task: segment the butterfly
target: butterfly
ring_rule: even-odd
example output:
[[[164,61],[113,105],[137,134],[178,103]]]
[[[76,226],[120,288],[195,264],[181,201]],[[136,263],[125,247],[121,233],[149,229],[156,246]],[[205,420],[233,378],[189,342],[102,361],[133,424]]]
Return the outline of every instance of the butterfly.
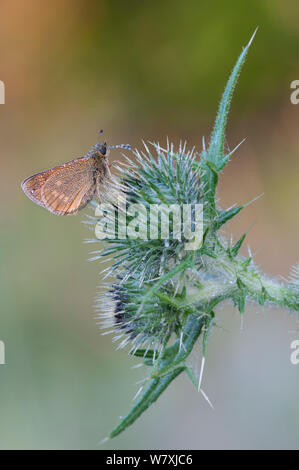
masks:
[[[73,215],[83,208],[96,196],[99,201],[101,200],[101,185],[108,176],[111,176],[110,167],[107,157],[110,148],[120,148],[131,149],[130,145],[123,145],[107,146],[106,142],[102,143],[98,142],[85,156],[74,159],[61,165],[33,175],[27,178],[22,182],[21,186],[24,192],[32,201],[53,213],[57,215]]]

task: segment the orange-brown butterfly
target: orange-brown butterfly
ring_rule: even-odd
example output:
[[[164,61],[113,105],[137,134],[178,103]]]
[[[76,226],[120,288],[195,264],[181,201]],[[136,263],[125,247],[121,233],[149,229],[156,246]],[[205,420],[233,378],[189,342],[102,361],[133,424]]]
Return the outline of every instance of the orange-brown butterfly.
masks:
[[[130,149],[130,145],[123,145],[107,146],[106,142],[102,143],[98,142],[85,156],[70,161],[61,165],[36,174],[24,180],[21,186],[25,194],[34,202],[55,214],[60,215],[71,215],[76,213],[87,205],[95,195],[100,202],[101,186],[106,177],[110,174],[110,166],[107,157],[110,148],[121,148]]]

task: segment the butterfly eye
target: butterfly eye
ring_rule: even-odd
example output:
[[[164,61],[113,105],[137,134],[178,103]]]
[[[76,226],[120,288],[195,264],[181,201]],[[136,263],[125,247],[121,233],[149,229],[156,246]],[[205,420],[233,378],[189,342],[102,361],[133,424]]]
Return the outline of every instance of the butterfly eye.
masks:
[[[103,143],[105,144],[100,145],[98,151],[99,149],[100,154],[104,156],[106,155],[107,150],[106,143]]]

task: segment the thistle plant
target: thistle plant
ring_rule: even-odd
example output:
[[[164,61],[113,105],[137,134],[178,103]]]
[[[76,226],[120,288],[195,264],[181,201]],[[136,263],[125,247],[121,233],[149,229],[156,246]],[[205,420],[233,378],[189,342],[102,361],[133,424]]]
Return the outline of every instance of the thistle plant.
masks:
[[[130,354],[139,358],[149,370],[131,410],[110,433],[110,438],[117,436],[136,420],[153,403],[180,374],[185,373],[198,390],[208,399],[201,387],[203,370],[209,337],[216,322],[217,306],[224,301],[231,301],[243,316],[247,301],[254,301],[262,306],[266,303],[285,307],[291,311],[299,311],[299,267],[292,269],[289,281],[281,283],[264,276],[255,264],[252,256],[244,257],[239,252],[246,237],[246,233],[234,244],[223,236],[221,230],[226,223],[238,215],[247,205],[241,205],[226,209],[219,208],[216,198],[218,178],[234,152],[225,153],[224,144],[227,120],[231,99],[238,77],[253,38],[242,51],[232,71],[221,99],[215,123],[208,146],[204,144],[200,154],[181,145],[177,150],[168,142],[164,148],[158,144],[144,144],[144,151],[134,150],[135,158],[131,160],[127,156],[128,165],[120,168],[120,177],[109,182],[108,199],[112,202],[106,212],[107,221],[115,218],[115,193],[123,197],[127,226],[134,220],[136,203],[145,207],[144,217],[139,220],[139,235],[132,237],[127,235],[111,238],[107,230],[103,248],[95,253],[95,258],[110,259],[109,267],[104,270],[105,276],[104,293],[99,296],[97,304],[98,314],[103,326],[114,332],[120,346],[127,346]],[[168,239],[160,237],[153,239],[140,235],[148,234],[148,213],[151,207],[157,204],[168,207],[174,204],[191,206],[193,217],[196,206],[201,205],[203,228],[201,242],[193,250],[186,249],[186,239],[183,232],[175,237],[173,220],[170,216],[170,230]],[[193,348],[201,340],[201,365],[199,375],[194,372],[189,361]],[[154,230],[161,231],[160,219]],[[115,224],[119,226],[120,212]]]

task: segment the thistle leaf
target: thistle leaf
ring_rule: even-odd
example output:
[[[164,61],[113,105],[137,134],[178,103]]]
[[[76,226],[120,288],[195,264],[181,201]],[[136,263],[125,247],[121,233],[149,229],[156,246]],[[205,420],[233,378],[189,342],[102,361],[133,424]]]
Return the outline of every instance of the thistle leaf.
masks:
[[[222,211],[218,211],[218,216],[215,222],[215,226],[217,230],[223,225],[238,214],[244,207],[243,205],[234,208]]]
[[[237,256],[242,245],[245,239],[247,234],[245,234],[247,233],[243,234],[233,247],[230,248],[230,253],[232,257],[233,257]]]
[[[249,48],[253,40],[257,30],[256,28],[249,42],[240,55],[233,69],[226,86],[219,106],[218,111],[207,154],[206,159],[214,163],[217,167],[221,167],[224,157],[223,151],[224,147],[225,134],[228,115],[231,101],[236,84],[243,65],[245,61]]]

